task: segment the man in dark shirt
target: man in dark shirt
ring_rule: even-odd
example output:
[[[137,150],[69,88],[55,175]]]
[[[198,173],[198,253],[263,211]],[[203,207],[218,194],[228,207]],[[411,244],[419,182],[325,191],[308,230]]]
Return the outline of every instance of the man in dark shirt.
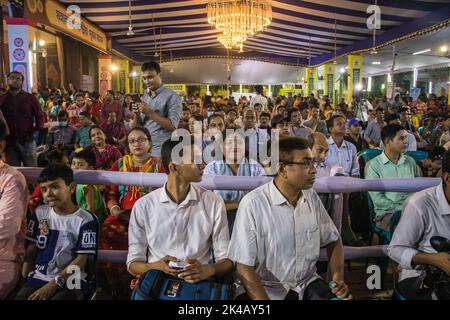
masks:
[[[349,127],[348,133],[344,136],[344,140],[348,141],[352,143],[356,146],[358,152],[369,148],[368,143],[362,138],[361,134],[362,126],[362,122],[360,121],[356,118],[353,118],[348,120],[348,129]]]
[[[0,97],[0,110],[3,114],[11,134],[7,137],[6,155],[8,164],[12,166],[36,166],[36,146],[33,137],[34,132],[43,129],[44,123],[44,115],[35,96],[22,90],[24,78],[20,72],[14,71],[7,75],[8,85],[8,92]]]

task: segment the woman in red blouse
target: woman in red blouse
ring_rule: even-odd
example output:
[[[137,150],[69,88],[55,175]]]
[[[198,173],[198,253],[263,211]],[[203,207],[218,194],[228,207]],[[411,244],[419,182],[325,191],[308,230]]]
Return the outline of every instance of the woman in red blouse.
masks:
[[[101,230],[101,235],[100,248],[106,250],[128,250],[128,223],[131,210],[135,202],[141,197],[151,191],[151,188],[146,188],[138,186],[132,186],[114,185],[109,187],[106,197],[107,205],[111,214],[106,218]],[[129,172],[164,173],[164,169],[160,159],[151,156],[150,152],[151,148],[151,136],[147,129],[143,127],[135,127],[128,133],[126,142],[129,153],[115,162],[111,168],[110,171]]]
[[[118,149],[113,146],[106,143],[106,135],[104,131],[101,127],[95,125],[90,128],[89,133],[91,145],[86,148],[92,151],[96,156],[96,170],[109,170],[113,164],[116,160],[122,157],[122,155]]]

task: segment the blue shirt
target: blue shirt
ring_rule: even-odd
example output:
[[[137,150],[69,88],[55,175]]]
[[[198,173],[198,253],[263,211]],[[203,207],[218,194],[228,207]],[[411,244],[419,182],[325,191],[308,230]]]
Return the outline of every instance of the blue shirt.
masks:
[[[146,102],[150,107],[150,108],[161,116],[169,119],[174,127],[178,129],[178,127],[182,112],[182,102],[180,97],[173,91],[167,87],[161,86],[156,91],[154,96],[145,96],[141,99]],[[144,125],[149,131],[151,136],[152,142],[151,155],[157,157],[161,157],[161,147],[163,143],[171,137],[172,132],[164,128],[153,120],[146,118],[141,114]]]
[[[264,176],[265,174],[263,167],[257,162],[251,159],[250,160],[244,157],[241,161],[238,167],[236,175],[239,176]],[[230,168],[227,164],[225,160],[211,161],[204,169],[204,174],[209,175],[217,175],[234,176]],[[249,191],[237,190],[214,190],[214,192],[222,197],[224,201],[239,201]]]
[[[328,138],[329,150],[324,164],[328,167],[340,166],[344,168],[345,174],[349,176],[360,176],[360,169],[358,160],[357,155],[357,150],[355,145],[345,140],[344,139],[339,149],[332,137]]]

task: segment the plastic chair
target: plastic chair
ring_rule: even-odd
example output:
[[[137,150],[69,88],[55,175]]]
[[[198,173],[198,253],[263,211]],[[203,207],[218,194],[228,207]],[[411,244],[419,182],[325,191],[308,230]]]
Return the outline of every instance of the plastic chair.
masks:
[[[382,150],[378,149],[366,149],[357,153],[357,157],[359,158],[362,157],[366,163],[382,153]]]
[[[417,164],[421,161],[427,159],[428,157],[428,152],[422,151],[409,151],[405,154],[413,158]]]

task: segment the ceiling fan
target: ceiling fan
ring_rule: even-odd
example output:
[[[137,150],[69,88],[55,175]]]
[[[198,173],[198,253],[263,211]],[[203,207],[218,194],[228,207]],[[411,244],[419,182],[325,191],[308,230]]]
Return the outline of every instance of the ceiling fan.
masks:
[[[135,35],[135,31],[134,33],[132,25],[131,7],[131,0],[129,0],[129,23],[128,30],[126,34],[127,36],[131,36]]]

